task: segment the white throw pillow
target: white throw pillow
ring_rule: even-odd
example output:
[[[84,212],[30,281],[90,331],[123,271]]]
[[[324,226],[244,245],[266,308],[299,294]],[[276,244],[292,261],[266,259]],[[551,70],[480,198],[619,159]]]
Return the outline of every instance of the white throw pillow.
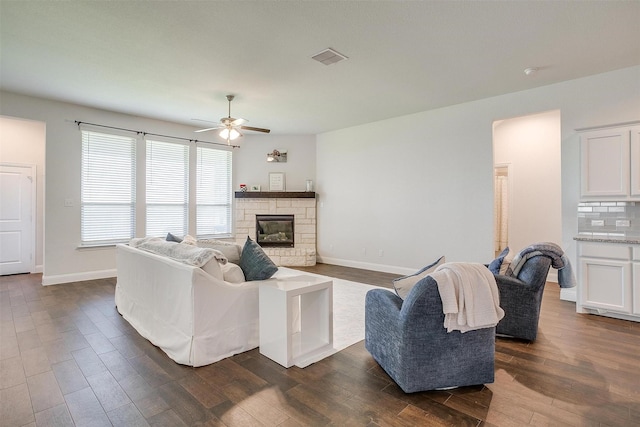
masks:
[[[223,276],[223,280],[230,283],[240,283],[245,282],[245,277],[243,272],[239,265],[229,262],[225,263],[227,264],[221,266]]]
[[[185,235],[183,239],[180,243],[194,246],[197,246],[197,241],[194,237],[189,235]]]
[[[404,300],[416,283],[428,275],[434,272],[437,267],[445,263],[445,257],[443,256],[432,264],[428,265],[412,275],[407,276],[393,280],[393,284],[398,295],[398,296]]]
[[[218,239],[201,239],[197,241],[197,247],[208,248],[218,250],[224,254],[227,258],[229,262],[237,264],[240,259],[242,248],[241,246],[235,243],[222,241]]]
[[[508,256],[504,258],[501,264],[499,272],[500,275],[505,275],[507,274],[507,270],[509,267],[514,258],[513,256],[508,255]]]
[[[219,280],[224,280],[222,271],[221,266],[216,257],[212,258],[201,267],[203,271],[204,271]]]

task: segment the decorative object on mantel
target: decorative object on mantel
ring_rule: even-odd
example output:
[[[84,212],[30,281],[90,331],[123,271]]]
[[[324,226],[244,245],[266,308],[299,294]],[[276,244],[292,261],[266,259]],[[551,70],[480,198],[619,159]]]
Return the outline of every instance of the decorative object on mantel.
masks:
[[[287,150],[278,149],[274,149],[271,153],[267,153],[267,162],[277,162],[282,163],[287,162]]]
[[[252,185],[250,189],[250,191],[255,192],[257,192],[261,191],[261,186],[259,185]]]
[[[240,191],[245,192],[247,191],[247,187],[246,184],[240,184]]]
[[[309,179],[307,179],[306,182],[306,191],[308,192],[312,192],[313,190],[313,181]]]
[[[285,174],[282,172],[269,172],[269,191],[285,191]]]

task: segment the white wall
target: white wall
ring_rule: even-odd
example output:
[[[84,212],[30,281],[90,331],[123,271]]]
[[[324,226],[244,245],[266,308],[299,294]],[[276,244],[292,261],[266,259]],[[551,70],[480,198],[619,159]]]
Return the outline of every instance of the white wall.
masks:
[[[192,127],[54,101],[6,92],[1,92],[0,114],[46,123],[46,180],[44,232],[44,268],[43,283],[50,284],[115,276],[115,249],[111,247],[92,249],[77,249],[80,242],[80,181],[81,135],[74,120],[186,138],[196,138],[207,141],[217,141],[213,135],[194,134]],[[247,136],[241,140],[242,147],[234,151],[234,182],[237,182],[238,171],[243,170],[249,165],[266,163],[266,147],[273,149],[271,139],[262,148],[261,135]],[[294,155],[287,171],[287,177],[291,176],[294,182],[306,179],[310,160],[305,156],[297,157],[305,159],[303,163],[298,163]],[[303,148],[309,141],[309,137],[301,137],[302,142],[293,136],[285,145],[290,145],[294,152],[304,152]],[[251,158],[249,146],[264,152],[257,161]],[[64,207],[65,198],[73,200],[74,207]],[[239,175],[243,178],[252,179],[253,175]],[[295,165],[300,165],[302,171],[296,170]]]
[[[8,117],[0,117],[0,162],[32,165],[36,165],[36,208],[35,247],[35,272],[43,272],[44,247],[44,193],[45,171],[45,137],[46,127],[44,122],[19,119]]]
[[[509,177],[510,191],[509,195],[508,242],[512,256],[531,243],[547,241],[560,243],[562,239],[561,206],[561,118],[559,110],[547,112],[494,122],[493,134],[494,164],[509,164]]]
[[[538,88],[322,134],[317,136],[317,189],[321,196],[318,214],[318,252],[322,261],[402,273],[412,271],[444,254],[449,261],[489,262],[493,257],[493,183],[492,123],[496,120],[554,110],[561,111],[562,201],[562,241],[558,243],[575,259],[576,212],[579,188],[578,139],[575,128],[636,120],[640,118],[640,66]]]

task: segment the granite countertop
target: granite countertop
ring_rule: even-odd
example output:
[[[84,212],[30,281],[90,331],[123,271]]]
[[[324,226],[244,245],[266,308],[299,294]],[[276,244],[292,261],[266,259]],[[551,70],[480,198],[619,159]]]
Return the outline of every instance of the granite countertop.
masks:
[[[604,243],[612,243],[635,244],[640,244],[640,237],[629,237],[607,236],[596,236],[582,235],[574,236],[574,240],[579,241],[593,242]]]

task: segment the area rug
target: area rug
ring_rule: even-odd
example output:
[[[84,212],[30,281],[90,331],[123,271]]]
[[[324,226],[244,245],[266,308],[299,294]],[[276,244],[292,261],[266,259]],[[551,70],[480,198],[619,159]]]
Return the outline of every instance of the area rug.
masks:
[[[309,275],[319,277],[324,277],[333,280],[333,349],[316,356],[316,357],[299,362],[296,366],[303,368],[311,364],[319,361],[364,339],[365,335],[365,295],[369,290],[378,288],[385,289],[380,287],[304,272],[302,272],[286,268],[287,272],[293,272],[297,275]]]

